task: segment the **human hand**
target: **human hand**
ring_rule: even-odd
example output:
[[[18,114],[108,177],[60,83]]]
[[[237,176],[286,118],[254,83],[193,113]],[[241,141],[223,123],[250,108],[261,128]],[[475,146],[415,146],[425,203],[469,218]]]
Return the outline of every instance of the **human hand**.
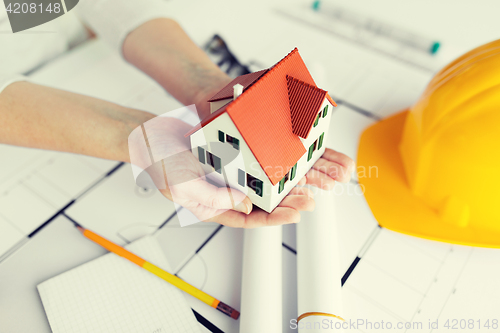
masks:
[[[254,208],[249,198],[243,193],[235,189],[224,187],[218,187],[207,182],[204,172],[198,160],[191,152],[189,140],[183,135],[190,130],[191,126],[175,118],[161,117],[156,117],[134,130],[129,139],[129,147],[132,163],[148,173],[156,186],[165,197],[188,209],[199,219],[203,221],[213,221],[227,226],[249,228],[267,225],[276,225],[299,222],[301,210],[314,210],[314,203],[311,190],[304,188],[294,188],[273,212],[268,213],[258,208]],[[147,152],[141,142],[144,142],[144,133],[147,134]],[[157,162],[151,164],[151,158]]]
[[[146,123],[135,131],[140,137],[129,136],[129,145],[132,162],[148,172],[157,187],[164,196],[189,210],[199,219],[203,221],[213,221],[227,226],[249,228],[300,222],[300,211],[312,211],[315,205],[312,192],[309,188],[295,187],[270,214],[254,206],[249,198],[243,193],[233,188],[216,186],[207,182],[204,172],[198,160],[191,152],[189,140],[183,135],[190,130],[191,126],[178,119],[165,117],[156,117]],[[336,181],[347,182],[355,164],[349,157],[327,148],[325,152],[304,178],[300,180],[299,185],[310,185],[325,189],[331,189]],[[150,153],[141,157],[138,153],[139,142],[144,132],[147,134],[147,143]],[[151,156],[157,162],[151,165]]]
[[[332,190],[336,181],[343,183],[346,183],[350,181],[351,175],[354,170],[355,164],[353,160],[344,154],[328,148],[326,148],[322,156],[317,160],[313,166],[299,182],[298,185],[311,185],[326,190]]]

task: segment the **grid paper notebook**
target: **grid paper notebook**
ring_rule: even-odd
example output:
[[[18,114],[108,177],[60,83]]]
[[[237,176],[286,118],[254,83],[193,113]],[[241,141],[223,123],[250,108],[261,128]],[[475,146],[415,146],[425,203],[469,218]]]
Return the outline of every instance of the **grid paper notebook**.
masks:
[[[200,332],[200,327],[182,292],[170,284],[127,260],[112,253],[103,256],[41,283],[37,286],[53,333],[113,332],[130,333],[180,333],[184,332],[195,333]],[[168,271],[170,268],[157,241],[150,235],[126,246],[127,249],[148,261]]]

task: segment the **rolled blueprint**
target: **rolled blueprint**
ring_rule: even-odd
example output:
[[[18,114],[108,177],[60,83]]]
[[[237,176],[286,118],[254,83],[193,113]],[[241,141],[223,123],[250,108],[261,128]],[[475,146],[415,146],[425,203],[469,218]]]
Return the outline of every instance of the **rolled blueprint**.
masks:
[[[272,226],[245,230],[244,240],[242,282],[240,328],[240,333],[282,332],[282,226]]]
[[[313,212],[302,212],[301,222],[297,226],[297,269],[298,299],[298,316],[297,321],[298,331],[310,333],[339,331],[343,322],[342,315],[341,288],[341,275],[339,261],[339,250],[335,219],[335,200],[333,191],[321,191],[315,196],[316,208]]]

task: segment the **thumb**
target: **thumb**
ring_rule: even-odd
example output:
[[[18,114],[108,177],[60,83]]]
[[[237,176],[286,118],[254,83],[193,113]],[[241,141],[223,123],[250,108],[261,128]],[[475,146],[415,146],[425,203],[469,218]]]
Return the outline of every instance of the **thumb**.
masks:
[[[198,178],[179,184],[172,186],[173,201],[175,202],[175,196],[182,193],[182,196],[187,198],[204,206],[216,209],[232,209],[247,214],[251,212],[253,206],[251,200],[242,192],[229,187],[218,187],[211,184],[200,178]]]

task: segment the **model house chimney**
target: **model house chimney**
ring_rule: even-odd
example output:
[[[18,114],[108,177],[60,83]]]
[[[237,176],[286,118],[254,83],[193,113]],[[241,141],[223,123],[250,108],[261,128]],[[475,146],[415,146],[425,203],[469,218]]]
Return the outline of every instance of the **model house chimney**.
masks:
[[[243,86],[241,84],[237,84],[233,86],[233,100],[234,100],[239,96],[242,94],[243,90]]]

